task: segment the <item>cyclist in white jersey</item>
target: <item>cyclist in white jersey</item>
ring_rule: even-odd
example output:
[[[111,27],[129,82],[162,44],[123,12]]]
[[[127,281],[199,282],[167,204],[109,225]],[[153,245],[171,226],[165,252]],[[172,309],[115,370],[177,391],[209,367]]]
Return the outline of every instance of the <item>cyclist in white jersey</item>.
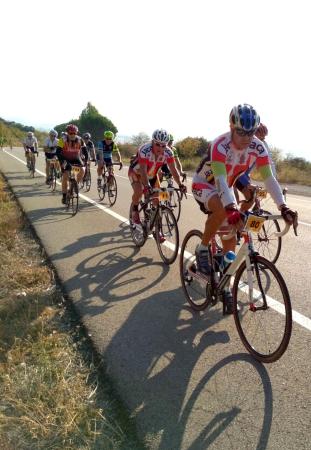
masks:
[[[259,116],[253,107],[247,104],[243,104],[234,107],[230,114],[230,131],[216,138],[211,145],[211,153],[202,160],[193,178],[192,192],[195,198],[204,212],[209,213],[206,223],[202,241],[196,250],[196,257],[198,270],[207,277],[211,274],[208,259],[208,247],[210,239],[223,224],[234,225],[237,229],[241,229],[243,225],[234,194],[233,186],[237,178],[241,176],[254,162],[264,181],[266,188],[281,212],[285,221],[291,224],[297,221],[297,213],[288,208],[280,187],[272,173],[267,151],[255,134],[260,122]],[[235,249],[236,243],[236,237],[222,242],[224,253]],[[232,312],[232,294],[227,292],[227,313]]]
[[[33,132],[28,132],[26,137],[23,142],[23,146],[25,151],[25,155],[27,166],[28,169],[30,166],[30,153],[37,153],[37,157],[38,155],[38,142],[36,137],[35,137]]]
[[[46,159],[46,184],[50,183],[49,182],[50,165],[49,162],[51,159],[55,159],[57,158],[56,149],[57,151],[58,141],[57,135],[58,137],[58,133],[56,130],[52,129],[49,133],[49,137],[45,140],[44,146],[44,150]]]

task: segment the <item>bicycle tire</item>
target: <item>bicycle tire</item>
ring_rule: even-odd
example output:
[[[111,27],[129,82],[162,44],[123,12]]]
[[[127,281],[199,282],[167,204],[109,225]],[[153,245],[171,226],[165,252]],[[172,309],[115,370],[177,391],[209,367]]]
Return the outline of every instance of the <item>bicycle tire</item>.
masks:
[[[86,192],[89,192],[91,187],[91,172],[89,167],[88,166],[86,170],[85,181],[85,186]]]
[[[117,197],[117,183],[115,178],[114,175],[110,175],[107,186],[109,203],[110,203],[110,206],[113,206],[115,204]]]
[[[170,193],[170,199],[167,206],[169,206],[172,210],[175,216],[177,222],[179,221],[181,213],[181,195],[179,191],[175,191],[175,190],[171,192]]]
[[[142,247],[145,243],[147,239],[148,236],[145,228],[143,224],[140,226],[133,224],[132,217],[132,204],[131,204],[129,212],[129,221],[131,237],[134,243],[137,247]],[[140,208],[139,212],[141,217],[142,211]]]
[[[69,189],[67,193],[67,197],[66,202],[67,206],[67,210],[71,209],[72,216],[74,216],[77,214],[79,205],[79,190],[77,181],[75,179],[71,179],[69,183]]]
[[[55,192],[56,188],[56,171],[54,167],[53,166],[50,170],[50,186],[53,192]]]
[[[207,281],[202,276],[198,275],[196,277],[196,266],[195,249],[197,245],[201,243],[203,234],[200,230],[191,230],[186,235],[181,246],[180,259],[179,265],[181,282],[184,293],[191,308],[196,311],[200,311],[206,309],[211,302],[211,299],[209,295],[209,287]],[[209,255],[210,264],[212,256],[210,250]]]
[[[35,160],[31,155],[30,162],[30,166],[29,170],[30,172],[30,177],[33,178],[34,178],[35,174]]]
[[[179,233],[177,221],[174,214],[170,207],[162,206],[158,211],[158,215],[156,219],[155,230],[155,237],[159,253],[161,257],[165,264],[169,265],[173,263],[176,259],[178,253],[179,245]],[[175,230],[175,238],[171,237],[173,236]],[[174,240],[173,244],[170,239]],[[162,241],[164,237],[165,241]]]
[[[98,187],[98,193],[100,201],[104,200],[107,189],[107,177],[104,175],[102,175],[101,185],[102,186]]]
[[[232,292],[234,304],[234,318],[238,333],[243,344],[249,353],[260,362],[267,363],[275,362],[283,355],[287,348],[290,340],[292,328],[292,312],[290,298],[286,284],[281,274],[273,263],[260,255],[256,254],[250,257],[251,271],[247,271],[246,265],[245,261],[241,264],[236,273],[234,280]],[[252,297],[250,301],[249,297],[249,276],[252,276],[251,284],[252,286]],[[261,299],[266,299],[268,307],[264,310],[264,301]]]
[[[274,236],[274,232],[280,232],[280,226],[277,220],[275,219],[273,220],[269,220],[264,223],[259,233],[253,236],[253,244],[256,251],[261,255],[270,261],[274,264],[276,263],[280,255],[282,244],[282,237]],[[256,214],[263,215],[271,215],[270,211],[262,210],[256,212]]]

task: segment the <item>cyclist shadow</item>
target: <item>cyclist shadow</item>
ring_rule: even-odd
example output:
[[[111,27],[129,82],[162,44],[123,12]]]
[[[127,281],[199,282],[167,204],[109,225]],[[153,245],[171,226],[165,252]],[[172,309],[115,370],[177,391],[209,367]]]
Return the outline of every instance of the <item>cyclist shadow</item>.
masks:
[[[237,375],[231,367],[238,364],[248,367],[251,384],[254,377],[259,378],[264,387],[263,392],[265,404],[262,427],[259,435],[257,448],[263,449],[267,444],[271,426],[272,414],[272,393],[270,380],[266,370],[248,355],[242,354],[234,355],[218,360],[218,355],[222,344],[229,344],[228,332],[214,330],[213,326],[219,321],[219,312],[212,315],[205,314],[200,316],[189,311],[180,317],[180,289],[159,293],[153,294],[137,303],[106,349],[104,355],[109,364],[109,372],[117,382],[119,389],[127,400],[131,413],[137,420],[138,426],[145,437],[157,437],[161,443],[157,448],[165,450],[179,449],[187,442],[188,446],[182,448],[198,449],[206,448],[219,438],[227,439],[225,431],[229,426],[239,428],[240,416],[247,416],[249,412],[248,402],[250,391],[241,398],[241,393],[237,388],[241,375],[240,366]],[[224,393],[220,383],[225,384],[225,391],[230,390],[230,400],[222,404]],[[222,381],[228,365],[234,375],[227,377],[226,384]],[[213,384],[218,374],[220,381],[215,390]],[[258,428],[259,414],[255,414],[256,426]],[[215,395],[220,398],[215,407]],[[254,430],[250,431],[253,440]],[[214,358],[218,361],[212,364]],[[204,412],[197,415],[200,410]]]

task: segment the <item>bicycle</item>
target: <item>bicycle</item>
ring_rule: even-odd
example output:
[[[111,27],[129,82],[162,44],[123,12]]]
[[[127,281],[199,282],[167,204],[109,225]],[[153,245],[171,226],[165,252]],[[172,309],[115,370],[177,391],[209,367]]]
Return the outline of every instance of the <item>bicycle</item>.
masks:
[[[59,162],[57,158],[48,159],[49,169],[48,186],[52,189],[53,193],[56,189],[57,179],[60,178],[60,173]]]
[[[78,211],[79,203],[79,189],[77,180],[77,176],[80,172],[81,166],[73,165],[67,163],[65,170],[68,171],[68,186],[66,198],[66,208],[68,212],[70,208],[72,212],[72,216],[76,215]]]
[[[292,312],[290,298],[286,284],[281,274],[273,263],[257,253],[254,249],[252,234],[254,232],[258,233],[265,222],[275,219],[279,220],[283,216],[257,216],[249,213],[241,234],[244,241],[239,250],[234,261],[225,268],[223,261],[223,256],[219,251],[214,236],[209,245],[209,262],[211,269],[211,275],[207,277],[197,271],[195,249],[202,239],[202,232],[198,230],[193,230],[187,233],[182,244],[180,259],[180,274],[183,290],[192,309],[199,311],[215,306],[221,299],[223,303],[223,315],[226,314],[225,295],[225,289],[232,285],[233,307],[233,313],[236,327],[240,338],[247,351],[257,360],[266,363],[270,363],[277,360],[284,354],[290,341],[292,326]],[[279,233],[282,235],[286,234],[290,226],[286,224],[285,229]],[[232,238],[234,232],[222,238]]]
[[[129,221],[132,240],[137,247],[142,247],[145,243],[149,235],[152,234],[156,242],[160,256],[166,265],[170,265],[175,261],[178,253],[179,241],[179,233],[177,221],[170,207],[166,206],[166,203],[169,199],[169,193],[173,188],[155,188],[152,193],[159,194],[157,204],[154,204],[155,197],[148,196],[145,200],[141,200],[138,207],[138,211],[141,221],[141,225],[134,224],[132,220],[132,203],[129,212]]]
[[[38,151],[34,152],[28,150],[29,154],[28,165],[28,167],[31,179],[32,178],[34,178],[35,172],[35,163],[36,165],[35,157],[35,153],[36,153],[38,158]]]
[[[178,222],[181,214],[181,205],[182,195],[179,189],[175,189],[170,191],[169,192],[169,200],[167,200],[166,205],[171,208],[175,216],[177,222]],[[167,184],[168,185],[163,187],[173,188],[173,178],[171,174],[169,174],[163,173],[163,177],[162,178],[161,183],[163,182]],[[186,174],[185,173],[182,177],[182,182],[184,182],[186,178]]]
[[[91,187],[91,175],[90,164],[91,163],[87,162],[85,168],[85,174],[83,178],[80,182],[79,185],[80,190],[81,188],[82,190],[85,185],[85,187],[86,192],[89,192]]]
[[[117,184],[116,179],[113,173],[110,173],[106,165],[104,165],[101,183],[97,188],[100,201],[102,201],[105,197],[107,191],[108,193],[108,199],[111,207],[115,204],[117,197]],[[114,163],[111,165],[118,165],[121,170],[122,164],[120,163]]]

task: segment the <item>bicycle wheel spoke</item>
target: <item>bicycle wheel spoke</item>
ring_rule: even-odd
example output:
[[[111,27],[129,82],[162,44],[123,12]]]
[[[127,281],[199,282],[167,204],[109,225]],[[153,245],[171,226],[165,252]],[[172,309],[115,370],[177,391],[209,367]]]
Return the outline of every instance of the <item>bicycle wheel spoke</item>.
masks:
[[[235,320],[238,331],[242,341],[248,351],[259,360],[265,362],[272,362],[278,359],[283,354],[287,347],[290,338],[292,322],[290,301],[287,289],[284,280],[274,265],[264,258],[260,256],[252,257],[251,267],[251,271],[247,271],[245,261],[239,268],[236,275],[233,287],[233,295],[240,309],[235,311]]]

